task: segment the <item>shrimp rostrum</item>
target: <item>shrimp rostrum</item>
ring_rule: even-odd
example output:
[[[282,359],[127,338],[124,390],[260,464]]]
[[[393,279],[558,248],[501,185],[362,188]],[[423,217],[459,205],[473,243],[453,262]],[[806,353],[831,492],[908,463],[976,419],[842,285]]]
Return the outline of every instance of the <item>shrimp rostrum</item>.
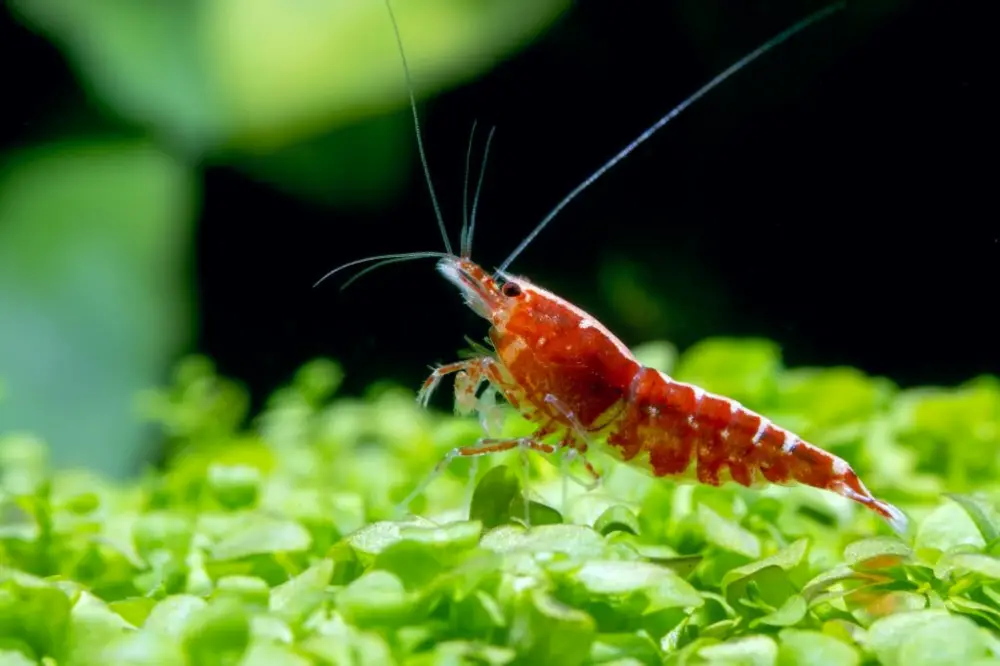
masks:
[[[559,447],[581,459],[596,483],[600,476],[585,457],[591,446],[599,446],[615,458],[658,477],[689,480],[716,486],[731,481],[750,488],[762,483],[807,485],[835,493],[870,508],[899,532],[905,532],[908,520],[900,510],[872,495],[846,461],[811,444],[733,400],[675,380],[668,375],[640,364],[626,346],[595,318],[551,292],[507,272],[508,266],[571,200],[691,104],[754,59],[838,9],[842,2],[814,13],[739,60],[661,118],[561,200],[492,274],[470,259],[479,189],[462,229],[460,254],[453,253],[435,196],[420,135],[409,72],[395,19],[389,11],[408,81],[420,158],[447,252],[420,252],[372,257],[345,264],[325,276],[358,264],[375,262],[362,273],[387,263],[435,257],[439,273],[459,290],[469,307],[490,323],[489,338],[495,350],[481,350],[471,358],[436,368],[420,390],[419,399],[424,405],[443,378],[454,373],[458,413],[490,410],[476,395],[486,382],[536,427],[531,436],[519,439],[482,439],[477,445],[454,449],[438,467],[438,472],[455,456],[477,456],[520,448],[553,454]]]

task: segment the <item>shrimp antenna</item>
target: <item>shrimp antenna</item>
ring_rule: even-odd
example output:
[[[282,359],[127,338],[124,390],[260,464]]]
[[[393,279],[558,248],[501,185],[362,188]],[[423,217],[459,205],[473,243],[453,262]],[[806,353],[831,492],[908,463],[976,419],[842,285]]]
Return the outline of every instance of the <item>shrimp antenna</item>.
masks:
[[[370,266],[343,285],[342,289],[362,275],[380,266],[392,263],[428,258],[443,258],[453,256],[451,252],[445,253],[433,251],[418,251],[413,252],[377,255],[351,261],[330,271],[314,283],[314,288],[335,274],[348,268],[367,263],[378,262],[375,266]]]
[[[390,0],[385,0],[386,5],[392,24],[404,71],[413,119],[419,156],[438,225],[448,254],[453,256],[453,250],[449,240],[441,209],[436,195],[432,180],[421,133],[420,122],[415,98],[413,81],[407,60],[397,20],[391,6]]]
[[[483,159],[481,165],[476,189],[473,202],[470,224],[467,233],[463,235],[461,248],[462,256],[467,258],[471,256],[472,242],[481,190],[483,185],[487,161],[492,140],[496,128],[492,127],[486,141]]]
[[[584,190],[682,112],[720,84],[761,56],[800,32],[846,6],[846,1],[840,1],[816,12],[775,36],[724,70],[658,120],[623,149],[594,172],[559,202],[525,238],[498,268],[498,273],[505,271],[509,266],[552,220],[564,208]]]
[[[467,256],[465,252],[466,242],[466,236],[468,232],[469,219],[468,198],[468,190],[470,170],[471,157],[477,121],[474,120],[470,133],[466,154],[463,187],[463,204],[462,208],[463,214],[463,221],[460,233],[460,250],[463,256]]]

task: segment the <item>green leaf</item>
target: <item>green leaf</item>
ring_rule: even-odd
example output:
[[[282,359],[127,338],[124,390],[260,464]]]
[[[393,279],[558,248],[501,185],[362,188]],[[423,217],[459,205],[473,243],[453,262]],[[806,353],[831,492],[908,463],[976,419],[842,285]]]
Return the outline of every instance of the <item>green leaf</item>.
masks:
[[[483,524],[476,520],[454,522],[440,527],[405,526],[400,529],[400,540],[411,541],[444,552],[452,552],[465,550],[474,546],[478,543],[483,531]]]
[[[761,545],[757,536],[741,527],[736,523],[724,518],[704,504],[698,504],[698,519],[705,532],[705,538],[712,544],[719,548],[750,558],[760,558]]]
[[[781,666],[797,666],[801,664],[822,664],[826,666],[859,666],[861,659],[857,651],[851,646],[831,636],[815,631],[787,629],[781,632],[777,663]]]
[[[975,496],[952,493],[946,493],[945,496],[962,506],[978,529],[986,543],[990,543],[1000,537],[1000,515],[995,506],[984,498]]]
[[[406,623],[414,610],[415,600],[407,593],[401,580],[396,576],[386,571],[373,571],[365,574],[339,592],[336,598],[337,609],[351,622],[360,626],[398,626]]]
[[[133,418],[130,408],[137,392],[159,381],[170,362],[190,336],[191,304],[189,276],[183,269],[190,246],[195,184],[191,173],[167,152],[145,142],[60,142],[10,156],[0,173],[0,363],[9,395],[0,405],[0,432],[29,429],[51,444],[53,462],[60,467],[85,466],[94,471],[120,477],[130,473],[137,451],[149,435],[144,424]],[[87,381],[67,382],[66,377],[81,377]],[[57,17],[72,24],[69,13]]]
[[[270,596],[270,588],[265,580],[252,576],[231,575],[220,578],[217,582],[213,598],[231,597],[245,607],[249,608],[253,607],[264,608],[268,607]]]
[[[237,602],[230,599],[216,601],[204,608],[193,613],[186,623],[182,641],[188,660],[192,666],[206,666],[218,664],[237,664],[246,651],[250,640],[250,617],[248,611]]]
[[[501,527],[485,534],[481,542],[481,547],[501,553],[505,553],[518,551],[563,553],[579,558],[597,557],[604,553],[606,546],[600,535],[589,527],[561,524],[557,525],[544,525],[526,530],[515,527]]]
[[[346,542],[360,555],[371,558],[402,539],[401,532],[404,527],[425,524],[421,521],[411,523],[388,521],[380,521],[368,525],[345,537]]]
[[[274,588],[270,596],[270,611],[294,626],[304,621],[327,597],[327,587],[333,575],[334,564],[332,560],[324,559],[290,580]]]
[[[778,652],[778,647],[774,640],[766,636],[749,636],[720,644],[701,648],[698,652],[699,656],[707,660],[711,663],[730,666],[771,666],[776,663]]]
[[[725,593],[728,604],[743,614],[755,617],[769,614],[785,605],[792,596],[797,595],[798,591],[783,569],[775,565],[770,565],[756,571],[751,574],[732,581],[727,587]]]
[[[165,512],[152,512],[141,516],[137,519],[133,527],[133,540],[136,551],[142,558],[148,558],[158,551],[165,550],[176,558],[183,558],[187,553],[193,537],[194,527],[191,521],[186,517],[177,513]]]
[[[516,607],[514,618],[510,631],[510,643],[527,663],[548,664],[559,666],[575,666],[585,663],[596,634],[593,618],[581,611],[564,605],[541,590],[533,589],[523,595]]]
[[[498,465],[488,471],[478,483],[473,493],[470,508],[470,520],[479,520],[485,529],[491,529],[509,522],[511,506],[520,489],[520,483],[516,474],[507,465]]]
[[[781,606],[774,611],[754,621],[757,624],[762,624],[779,627],[787,627],[799,624],[807,614],[808,606],[805,598],[797,594],[788,597]]]
[[[986,633],[968,618],[949,616],[938,621],[922,625],[919,631],[911,631],[898,647],[897,657],[901,666],[927,666],[945,664],[967,664],[992,655]]]
[[[196,622],[199,617],[198,613],[209,606],[206,601],[196,596],[183,594],[165,597],[151,611],[143,627],[150,631],[162,634],[172,639],[181,639],[193,618]]]
[[[935,574],[942,578],[951,575],[963,575],[972,574],[990,580],[1000,580],[1000,559],[992,556],[973,553],[955,553],[946,555],[939,561],[935,568]]]
[[[208,487],[218,502],[227,509],[238,509],[251,507],[256,503],[260,482],[260,472],[257,468],[246,465],[227,465],[213,464],[208,469]]]
[[[182,647],[167,637],[148,632],[131,632],[96,648],[96,653],[91,657],[92,661],[80,662],[91,664],[113,664],[117,666],[188,666]]]
[[[624,595],[643,590],[651,601],[645,612],[655,612],[666,608],[681,607],[696,607],[702,605],[703,601],[697,590],[670,569],[647,562],[635,561],[601,560],[589,560],[571,576],[590,593],[596,595]]]
[[[71,604],[65,593],[56,588],[43,585],[22,585],[12,580],[0,581],[0,635],[16,639],[27,645],[35,654],[52,656],[58,658],[62,655],[70,622]]]
[[[809,544],[808,539],[803,538],[796,541],[790,545],[767,557],[731,570],[723,577],[722,588],[724,589],[734,581],[754,573],[766,567],[777,566],[786,571],[790,571],[798,567],[802,562],[808,549]]]
[[[271,666],[278,664],[285,666],[311,666],[314,662],[299,654],[289,647],[271,643],[254,643],[249,649],[239,666]]]
[[[623,633],[611,634],[605,633],[598,635],[591,648],[590,657],[590,663],[597,664],[639,664],[658,665],[663,663],[657,644],[645,633]]]
[[[72,666],[90,666],[101,661],[106,646],[114,643],[131,632],[135,628],[107,606],[106,602],[84,591],[77,600],[71,612],[67,651],[68,656],[66,663]]]
[[[632,511],[621,505],[615,505],[605,510],[597,519],[594,524],[594,529],[603,535],[607,535],[617,531],[630,533],[636,535],[640,534],[640,527],[638,519]]]
[[[527,506],[527,526],[553,525],[562,523],[563,519],[560,512],[551,507],[537,501],[529,500]],[[511,502],[509,513],[511,520],[521,524],[525,524],[525,504],[524,497],[519,494]]]
[[[844,555],[845,562],[850,566],[857,568],[872,569],[880,569],[898,566],[911,557],[912,553],[911,548],[896,537],[874,537],[853,542],[846,547]]]
[[[936,550],[946,552],[960,546],[967,545],[980,549],[984,547],[986,543],[979,529],[962,506],[952,503],[944,503],[937,508],[918,525],[915,537],[915,548]]]
[[[309,549],[312,543],[312,536],[299,522],[255,516],[245,525],[241,526],[216,544],[211,551],[213,559],[222,561],[238,559],[254,555],[304,551]]]

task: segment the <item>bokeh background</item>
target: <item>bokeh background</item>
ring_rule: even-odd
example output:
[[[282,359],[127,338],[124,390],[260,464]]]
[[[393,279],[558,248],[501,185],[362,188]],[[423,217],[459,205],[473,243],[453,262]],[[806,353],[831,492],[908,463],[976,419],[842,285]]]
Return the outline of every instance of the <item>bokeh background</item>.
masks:
[[[416,387],[430,364],[454,359],[466,336],[481,337],[486,329],[426,262],[384,268],[341,292],[335,280],[313,290],[312,283],[335,265],[370,254],[442,248],[417,159],[400,60],[382,1],[219,0],[136,3],[131,0],[11,0],[0,13],[0,45],[5,61],[0,157],[0,431],[31,430],[46,438],[59,465],[84,465],[112,475],[129,475],[157,456],[159,437],[136,413],[136,392],[166,382],[178,358],[200,352],[249,388],[256,408],[305,361],[320,356],[338,359],[346,371],[345,393],[358,393],[378,378]],[[905,386],[956,383],[1000,368],[996,295],[1000,274],[1000,229],[993,195],[996,103],[986,3],[871,0],[850,7],[758,61],[693,107],[572,204],[511,268],[591,311],[631,345],[662,338],[683,348],[709,335],[768,337],[780,344],[788,365],[852,365]],[[489,162],[474,253],[487,266],[496,266],[560,198],[638,133],[737,58],[825,3],[802,0],[713,1],[396,0],[395,7],[416,84],[431,167],[455,243],[460,223],[465,151],[472,123],[498,127]]]

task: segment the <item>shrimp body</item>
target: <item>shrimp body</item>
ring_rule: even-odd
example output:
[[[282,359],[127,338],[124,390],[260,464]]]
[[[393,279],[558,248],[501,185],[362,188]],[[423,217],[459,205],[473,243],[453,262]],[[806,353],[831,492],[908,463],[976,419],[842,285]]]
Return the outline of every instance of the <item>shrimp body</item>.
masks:
[[[872,496],[847,462],[807,442],[733,400],[675,380],[664,373],[640,364],[624,344],[593,317],[560,297],[525,280],[501,273],[495,278],[468,258],[446,257],[438,262],[438,271],[461,290],[469,307],[492,323],[489,334],[496,352],[438,368],[426,381],[420,395],[424,403],[444,375],[457,372],[456,404],[461,413],[473,410],[480,385],[487,381],[520,413],[538,426],[532,437],[521,440],[485,440],[478,446],[456,450],[453,455],[479,455],[523,446],[550,454],[556,447],[543,441],[557,435],[559,444],[584,456],[591,446],[599,446],[615,458],[657,477],[691,480],[716,487],[730,480],[750,488],[766,483],[785,485],[799,483],[840,494],[873,510],[899,532],[905,531],[907,519],[899,509]],[[587,468],[597,480],[599,475],[584,457]]]

